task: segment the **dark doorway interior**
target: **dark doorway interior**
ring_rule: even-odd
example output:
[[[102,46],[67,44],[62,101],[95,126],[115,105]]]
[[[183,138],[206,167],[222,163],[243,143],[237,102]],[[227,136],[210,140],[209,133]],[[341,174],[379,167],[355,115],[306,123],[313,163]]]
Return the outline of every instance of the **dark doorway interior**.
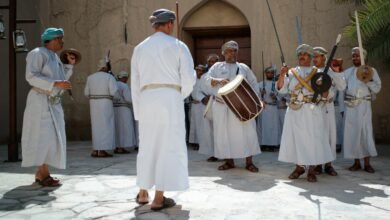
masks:
[[[239,45],[238,61],[246,64],[251,67],[251,46],[250,29],[248,25],[244,27],[240,27],[208,28],[203,28],[183,29],[192,35],[194,44],[194,59],[195,65],[200,64],[206,64],[207,55],[213,53],[220,55],[220,56],[223,61],[223,56],[221,56],[221,46],[226,42],[230,40],[235,40]]]

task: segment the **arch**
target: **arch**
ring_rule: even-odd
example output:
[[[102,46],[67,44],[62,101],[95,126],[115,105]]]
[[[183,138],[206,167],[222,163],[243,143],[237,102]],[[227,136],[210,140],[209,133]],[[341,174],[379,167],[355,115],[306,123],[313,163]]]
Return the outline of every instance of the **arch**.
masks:
[[[239,43],[240,49],[238,60],[251,66],[251,34],[249,22],[245,15],[237,7],[226,1],[222,0],[203,0],[187,12],[183,17],[180,23],[181,29],[180,37],[188,45],[193,55],[196,64],[205,63],[207,55],[211,53],[215,53],[220,54],[220,49],[223,43],[229,40],[235,40]]]
[[[211,1],[203,1],[201,2],[186,14],[183,18],[181,26],[182,26],[182,29],[202,28],[221,27],[230,27],[249,26],[248,21],[243,13],[239,9],[227,2],[219,0],[213,0]]]

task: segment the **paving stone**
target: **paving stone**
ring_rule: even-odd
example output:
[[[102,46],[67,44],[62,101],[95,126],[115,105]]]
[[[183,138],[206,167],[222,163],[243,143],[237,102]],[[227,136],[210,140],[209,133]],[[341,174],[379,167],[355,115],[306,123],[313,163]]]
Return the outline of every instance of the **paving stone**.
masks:
[[[35,168],[21,168],[19,163],[8,163],[4,166],[0,165],[0,219],[67,219],[158,219],[224,220],[229,219],[327,219],[387,220],[390,213],[390,155],[381,155],[371,161],[378,172],[372,175],[362,171],[351,172],[346,169],[353,161],[343,159],[340,154],[334,165],[339,174],[336,178],[319,174],[317,183],[307,183],[305,175],[293,181],[286,178],[294,168],[293,164],[277,162],[278,153],[264,153],[254,157],[254,163],[260,167],[260,173],[248,173],[243,167],[245,163],[244,159],[236,160],[237,169],[221,172],[216,169],[222,162],[208,163],[205,156],[200,155],[195,151],[189,150],[190,189],[182,192],[166,192],[165,196],[172,198],[177,202],[177,206],[158,212],[151,212],[150,204],[140,207],[134,201],[139,189],[136,185],[136,154],[115,156],[107,160],[97,159],[89,157],[91,146],[89,142],[70,142],[68,148],[68,169],[64,170],[51,169],[51,174],[61,179],[63,185],[57,188],[43,187],[31,183],[34,177]],[[149,190],[150,199],[154,198],[154,190]],[[0,159],[5,154],[0,147]]]

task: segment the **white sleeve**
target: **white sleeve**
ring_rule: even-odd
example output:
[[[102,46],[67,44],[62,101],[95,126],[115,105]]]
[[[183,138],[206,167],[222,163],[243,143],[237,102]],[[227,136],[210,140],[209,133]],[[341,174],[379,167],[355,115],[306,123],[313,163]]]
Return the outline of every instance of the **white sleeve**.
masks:
[[[68,64],[63,64],[64,68],[65,78],[67,80],[69,80],[73,73],[73,69],[74,65]]]
[[[131,92],[133,104],[133,108],[135,120],[138,120],[138,116],[139,112],[138,108],[139,104],[140,89],[140,74],[138,69],[137,52],[137,47],[136,47],[133,52],[132,58],[131,61]]]
[[[381,88],[381,81],[379,76],[376,70],[377,69],[372,68],[373,70],[373,76],[372,80],[374,81],[367,82],[366,86],[367,85],[370,89],[372,93],[373,92],[375,94],[379,93],[379,92]]]
[[[290,77],[293,77],[292,73],[289,69],[288,73],[289,74],[285,76],[284,81],[283,87],[279,89],[276,87],[278,87],[276,83],[276,85],[275,88],[277,92],[283,94],[287,94],[289,92],[288,89],[289,84],[290,80]]]

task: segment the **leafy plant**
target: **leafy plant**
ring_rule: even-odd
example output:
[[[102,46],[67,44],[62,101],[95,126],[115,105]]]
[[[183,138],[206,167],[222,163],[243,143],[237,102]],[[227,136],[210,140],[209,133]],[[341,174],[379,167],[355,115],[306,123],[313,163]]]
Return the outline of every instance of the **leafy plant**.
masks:
[[[362,10],[358,10],[358,15],[361,33],[363,44],[365,48],[368,52],[368,57],[375,58],[379,58],[390,59],[390,0],[334,0],[338,3],[357,2],[362,2]],[[356,40],[357,33],[356,26],[356,20],[353,14],[351,17],[351,23],[344,28],[344,35],[352,40]]]

